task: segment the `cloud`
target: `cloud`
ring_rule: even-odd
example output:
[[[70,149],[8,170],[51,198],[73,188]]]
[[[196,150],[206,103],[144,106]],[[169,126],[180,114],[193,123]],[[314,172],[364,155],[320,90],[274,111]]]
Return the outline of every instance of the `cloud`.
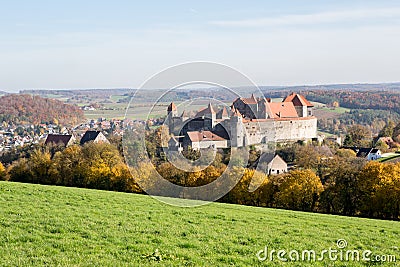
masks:
[[[228,27],[259,27],[282,26],[298,25],[321,24],[334,23],[359,21],[363,20],[384,19],[396,19],[400,17],[400,8],[382,8],[378,9],[366,9],[350,10],[331,12],[323,12],[308,14],[288,15],[284,15],[277,17],[259,18],[239,20],[225,20],[211,21],[210,24]]]

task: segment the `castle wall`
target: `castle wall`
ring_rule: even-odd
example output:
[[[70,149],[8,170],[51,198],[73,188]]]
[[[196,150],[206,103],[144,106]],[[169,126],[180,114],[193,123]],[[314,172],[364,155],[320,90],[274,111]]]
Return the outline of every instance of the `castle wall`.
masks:
[[[276,135],[277,141],[288,141],[305,140],[309,140],[317,137],[317,118],[313,117],[309,117],[309,118],[301,120],[289,120],[281,121],[279,120],[275,122]]]
[[[247,135],[246,142],[249,145],[262,143],[275,142],[296,141],[301,140],[309,140],[317,136],[317,119],[314,117],[310,117],[306,119],[280,120],[251,121],[243,123],[246,130]]]

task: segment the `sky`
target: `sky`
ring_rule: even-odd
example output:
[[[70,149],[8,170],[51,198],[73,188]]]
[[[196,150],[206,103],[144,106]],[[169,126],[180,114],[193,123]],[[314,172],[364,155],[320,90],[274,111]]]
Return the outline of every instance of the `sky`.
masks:
[[[0,1],[0,90],[13,92],[23,89],[117,88],[137,88],[151,76],[164,69],[180,63],[196,61],[209,61],[228,65],[243,73],[259,85],[303,85],[345,83],[400,82],[400,1],[302,0],[229,1],[225,0],[203,1],[78,1],[74,0],[62,1]]]

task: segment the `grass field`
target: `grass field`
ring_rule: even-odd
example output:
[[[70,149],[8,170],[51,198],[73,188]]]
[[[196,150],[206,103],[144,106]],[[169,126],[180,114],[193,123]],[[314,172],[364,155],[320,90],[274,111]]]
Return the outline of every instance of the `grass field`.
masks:
[[[400,154],[396,154],[388,157],[383,157],[377,160],[377,161],[382,162],[398,162],[399,157],[400,159]]]
[[[314,115],[319,119],[337,118],[341,115],[345,113],[350,111],[350,109],[340,107],[335,109],[326,107],[319,107],[315,109],[314,110]]]
[[[319,252],[330,247],[335,248],[337,239],[347,239],[348,249],[371,250],[375,254],[388,254],[400,257],[400,222],[372,220],[259,208],[215,203],[195,208],[180,208],[161,203],[148,196],[82,189],[0,182],[0,265],[5,266],[369,266],[376,265],[368,263],[323,261],[310,263],[302,262],[283,263],[277,260],[260,262],[255,254],[264,248],[294,250],[313,249]],[[381,266],[394,266],[399,263],[386,263]]]
[[[171,102],[160,102],[155,105],[152,103],[143,102],[141,103],[135,103],[133,108],[131,105],[128,111],[127,117],[133,119],[139,119],[144,120],[150,118],[157,118],[166,116],[166,111],[168,106]],[[108,119],[123,119],[125,114],[128,103],[104,103],[105,110],[84,111],[85,117],[89,119],[96,119],[102,117]],[[206,108],[209,102],[208,100],[199,100],[194,103],[186,102],[175,102],[178,108],[178,115],[181,115],[184,110],[188,112],[194,111],[198,111],[204,108]],[[225,103],[228,105],[230,103]]]

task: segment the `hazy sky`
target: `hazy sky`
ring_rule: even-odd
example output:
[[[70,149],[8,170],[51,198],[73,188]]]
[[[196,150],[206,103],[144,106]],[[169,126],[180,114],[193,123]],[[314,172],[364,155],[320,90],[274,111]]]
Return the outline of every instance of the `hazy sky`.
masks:
[[[260,85],[291,85],[366,82],[385,82],[400,81],[400,1],[375,1],[308,0],[242,1],[93,1],[17,1],[1,1],[0,10],[0,90],[12,91],[31,88],[97,88],[138,87],[150,76],[169,66],[190,61],[211,61],[229,65],[244,73]]]

